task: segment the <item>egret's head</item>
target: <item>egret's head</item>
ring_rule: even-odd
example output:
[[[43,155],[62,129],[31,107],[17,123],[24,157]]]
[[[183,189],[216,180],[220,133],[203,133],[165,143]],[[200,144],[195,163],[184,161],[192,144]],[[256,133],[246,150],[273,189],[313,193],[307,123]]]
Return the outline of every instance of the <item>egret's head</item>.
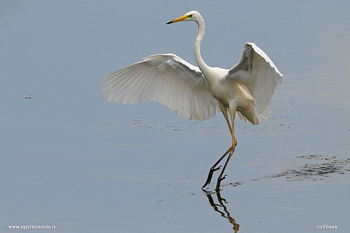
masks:
[[[167,23],[168,24],[169,24],[182,21],[194,21],[198,22],[198,20],[202,19],[202,17],[199,12],[195,11],[191,11],[182,16]]]

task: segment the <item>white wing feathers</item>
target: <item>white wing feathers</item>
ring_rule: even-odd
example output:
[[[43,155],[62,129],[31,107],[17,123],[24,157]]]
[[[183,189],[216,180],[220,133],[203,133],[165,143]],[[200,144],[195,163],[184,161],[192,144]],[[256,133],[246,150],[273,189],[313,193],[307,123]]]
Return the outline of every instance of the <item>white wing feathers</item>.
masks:
[[[165,106],[189,119],[206,120],[214,116],[219,109],[218,101],[210,94],[207,82],[198,67],[192,65],[174,54],[163,54],[161,55],[153,55],[145,58],[144,61],[131,65],[113,73],[103,78],[100,85],[105,87],[100,91],[105,92],[104,97],[108,97],[108,101],[122,102],[125,104],[131,103],[132,104],[151,100],[160,102]]]
[[[269,57],[257,46],[253,43],[246,43],[239,63],[234,66],[229,72],[228,76],[235,79],[241,79],[247,87],[253,97],[255,106],[258,114],[260,115],[260,118],[266,119],[269,117],[270,111],[268,105],[272,96],[277,85],[281,83],[283,75],[279,71]]]
[[[218,100],[215,99],[210,92],[207,81],[201,72],[199,68],[192,65],[174,54],[162,54],[148,56],[142,61],[124,68],[109,75],[103,78],[100,85],[104,86],[101,91],[105,93],[103,97],[108,97],[108,101],[122,102],[125,104],[131,103],[132,104],[151,100],[160,102],[165,106],[189,119],[205,120],[215,116],[216,111],[220,111]],[[244,49],[241,59],[228,73],[228,77],[244,83],[252,96],[256,110],[256,114],[259,119],[259,123],[268,118],[270,114],[270,110],[268,105],[276,87],[282,80],[282,75],[268,56],[257,46],[253,43],[246,43]],[[246,122],[248,120],[238,111],[237,116]]]

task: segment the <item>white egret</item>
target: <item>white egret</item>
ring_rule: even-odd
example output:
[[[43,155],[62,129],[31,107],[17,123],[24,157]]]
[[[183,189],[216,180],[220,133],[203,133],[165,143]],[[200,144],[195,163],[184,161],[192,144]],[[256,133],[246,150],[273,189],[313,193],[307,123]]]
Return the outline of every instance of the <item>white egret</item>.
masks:
[[[281,83],[282,75],[267,55],[257,46],[253,43],[246,43],[240,60],[231,70],[208,66],[202,58],[200,51],[200,45],[205,32],[204,20],[199,12],[192,11],[166,24],[184,21],[195,21],[198,26],[198,33],[195,43],[195,57],[198,67],[192,65],[174,54],[161,54],[148,56],[142,61],[119,70],[103,78],[101,82],[102,88],[101,92],[105,92],[104,97],[108,97],[108,101],[113,101],[133,104],[145,101],[158,101],[165,106],[189,119],[205,120],[215,116],[217,110],[222,112],[228,125],[232,138],[232,145],[226,152],[211,168],[203,188],[210,183],[214,171],[219,169],[218,164],[228,153],[229,155],[217,180],[216,190],[219,190],[220,184],[225,177],[224,172],[237,144],[234,134],[234,121],[236,114],[241,120],[250,122],[255,125],[260,123],[270,115],[270,110],[268,105],[277,85]],[[231,119],[230,123],[228,112]]]

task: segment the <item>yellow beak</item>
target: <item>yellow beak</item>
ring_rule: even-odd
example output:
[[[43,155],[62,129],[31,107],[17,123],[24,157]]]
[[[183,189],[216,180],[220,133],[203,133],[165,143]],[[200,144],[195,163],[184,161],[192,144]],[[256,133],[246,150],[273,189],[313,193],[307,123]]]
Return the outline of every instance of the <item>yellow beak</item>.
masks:
[[[187,18],[189,17],[186,15],[184,15],[167,23],[168,24],[169,24],[177,22],[183,21]]]

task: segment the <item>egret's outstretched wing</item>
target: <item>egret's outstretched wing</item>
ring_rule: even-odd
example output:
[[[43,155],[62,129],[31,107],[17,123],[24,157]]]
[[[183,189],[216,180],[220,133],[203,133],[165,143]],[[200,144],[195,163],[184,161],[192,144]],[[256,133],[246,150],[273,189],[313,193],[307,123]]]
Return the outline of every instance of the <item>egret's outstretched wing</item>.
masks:
[[[209,91],[208,84],[198,67],[192,65],[174,54],[163,54],[159,55],[153,55],[145,58],[144,61],[131,65],[113,73],[103,78],[100,85],[104,86],[100,92],[105,92],[104,97],[108,97],[108,101],[113,101],[117,102],[121,101],[125,104],[131,103],[132,104],[151,100],[160,102],[165,106],[189,119],[206,120],[214,116],[219,109],[218,101],[213,97]]]
[[[246,43],[239,63],[234,66],[229,72],[228,76],[235,79],[243,81],[247,87],[253,97],[255,106],[258,114],[264,119],[268,118],[270,110],[269,111],[268,105],[272,96],[277,85],[281,83],[283,75],[279,71],[269,57],[257,46],[253,43]]]

